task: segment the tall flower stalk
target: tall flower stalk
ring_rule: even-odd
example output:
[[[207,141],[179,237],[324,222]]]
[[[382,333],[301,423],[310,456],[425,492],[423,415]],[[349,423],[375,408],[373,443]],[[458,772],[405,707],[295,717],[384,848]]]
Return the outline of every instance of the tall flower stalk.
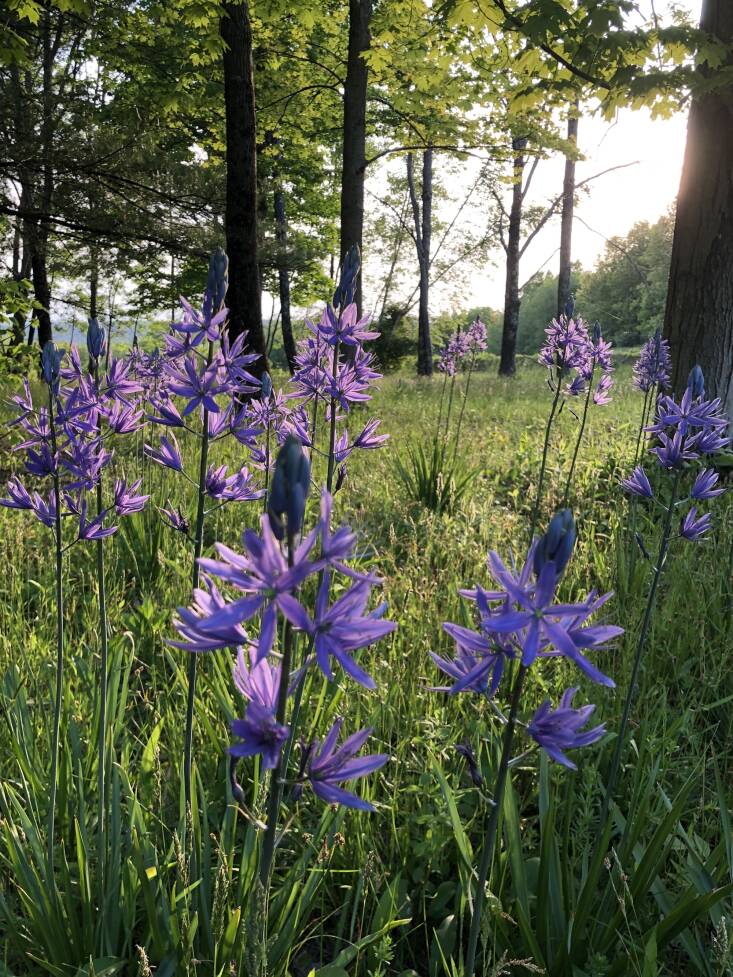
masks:
[[[531,670],[543,659],[561,656],[570,661],[594,682],[611,687],[615,684],[592,663],[586,653],[601,648],[624,632],[619,627],[585,624],[611,595],[599,598],[593,591],[582,603],[555,605],[554,596],[573,551],[576,529],[570,510],[561,510],[552,520],[545,535],[533,542],[522,571],[510,570],[494,552],[489,554],[488,567],[499,589],[487,591],[480,586],[463,594],[475,603],[480,623],[478,632],[454,623],[444,623],[444,629],[455,642],[456,656],[449,660],[432,653],[433,662],[454,681],[451,686],[436,687],[451,694],[470,692],[490,702],[501,688],[505,676],[510,687],[508,716],[495,709],[505,727],[486,833],[481,848],[464,971],[468,977],[482,971],[476,964],[486,889],[497,844],[498,826],[511,765],[516,730],[521,724],[529,737],[555,761],[569,768],[575,767],[564,751],[593,743],[604,734],[604,725],[585,729],[595,706],[572,707],[576,688],[566,690],[556,710],[546,700],[526,724],[519,719],[524,687]],[[462,744],[462,753],[471,755],[475,781],[482,781],[470,746]]]
[[[48,415],[51,453],[54,514],[55,575],[56,639],[56,656],[55,685],[48,822],[47,855],[49,874],[52,870],[54,862],[56,795],[57,797],[59,747],[61,714],[63,693],[64,649],[63,555],[62,516],[57,437],[54,409],[54,398],[58,390],[60,364],[63,353],[57,353],[52,342],[48,342],[44,347],[42,355],[42,373],[48,387]]]
[[[711,514],[698,515],[697,504],[722,494],[724,489],[717,486],[718,474],[712,469],[699,470],[699,461],[726,448],[730,440],[724,433],[728,424],[719,399],[711,400],[705,398],[703,374],[699,367],[694,367],[689,376],[687,388],[679,403],[671,396],[662,396],[657,402],[655,423],[645,430],[656,436],[657,443],[651,450],[659,467],[667,474],[670,487],[666,504],[657,498],[643,467],[637,466],[629,477],[622,482],[623,487],[636,499],[648,500],[662,509],[664,516],[658,552],[650,584],[640,632],[635,651],[629,685],[626,692],[619,729],[608,778],[602,811],[602,824],[606,819],[616,790],[633,697],[653,615],[659,583],[668,558],[675,516],[680,518],[677,538],[694,542],[704,539],[711,526]],[[686,491],[679,491],[688,472],[698,466],[698,475]],[[681,507],[687,507],[686,516],[680,517]]]

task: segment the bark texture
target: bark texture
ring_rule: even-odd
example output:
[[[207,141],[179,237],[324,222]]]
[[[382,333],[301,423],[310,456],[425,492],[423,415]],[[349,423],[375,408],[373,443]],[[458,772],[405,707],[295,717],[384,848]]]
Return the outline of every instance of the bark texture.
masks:
[[[290,285],[287,261],[287,226],[283,190],[277,189],[274,194],[274,211],[276,224],[277,260],[281,322],[283,345],[291,375],[294,373],[296,367],[295,360],[297,353],[292,327],[290,299]]]
[[[719,396],[726,406],[729,418],[733,417],[733,83],[694,98],[690,108],[686,148],[677,205],[665,319],[664,334],[670,341],[673,363],[673,386],[678,393],[684,389],[689,371],[697,362],[705,374],[707,396]],[[704,0],[700,28],[716,36],[733,50],[733,4],[728,0]]]
[[[220,23],[220,34],[226,45],[223,60],[227,155],[225,228],[226,232],[226,250],[229,258],[227,302],[229,311],[228,330],[232,340],[246,331],[248,335],[247,346],[262,355],[249,369],[258,377],[267,369],[266,342],[261,313],[261,290],[258,261],[256,135],[255,95],[252,58],[252,34],[248,2],[225,2]]]
[[[372,13],[372,0],[349,0],[349,30],[347,70],[344,88],[343,142],[340,214],[340,253],[341,263],[352,245],[357,244],[362,251],[364,211],[364,188],[365,170],[367,82],[368,76],[367,65],[362,55],[370,47],[370,25]],[[357,278],[355,292],[355,301],[360,314],[362,310],[362,276],[360,268]]]
[[[558,284],[558,299],[557,306],[558,316],[563,313],[572,292],[571,270],[572,266],[572,238],[574,207],[576,162],[574,157],[566,156],[562,201],[560,253]],[[567,141],[577,146],[578,126],[578,102],[576,101],[569,111],[567,126]]]
[[[506,275],[504,313],[499,371],[499,375],[512,376],[516,369],[516,348],[519,313],[521,302],[519,286],[519,266],[521,254],[520,242],[523,198],[523,178],[525,163],[524,151],[527,145],[527,137],[515,137],[512,143],[514,155],[512,200],[507,231],[506,254]]]
[[[430,257],[432,222],[432,183],[433,149],[429,146],[423,153],[422,170],[421,200],[418,202],[414,179],[414,163],[412,153],[408,153],[406,160],[408,189],[413,217],[415,240],[419,271],[419,299],[417,367],[418,376],[430,376],[433,371],[433,354],[431,338],[429,310]]]

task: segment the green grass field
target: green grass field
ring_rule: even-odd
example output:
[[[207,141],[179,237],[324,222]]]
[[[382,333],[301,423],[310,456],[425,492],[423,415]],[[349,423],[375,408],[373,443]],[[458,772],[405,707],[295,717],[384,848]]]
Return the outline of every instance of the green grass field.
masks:
[[[75,546],[66,557],[66,670],[58,824],[63,839],[52,884],[43,859],[54,671],[53,559],[50,532],[26,514],[1,509],[0,519],[0,893],[0,975],[255,974],[258,966],[255,932],[262,901],[254,876],[258,820],[264,815],[264,781],[254,761],[239,765],[247,808],[236,811],[227,780],[228,721],[240,710],[227,651],[202,658],[194,734],[196,811],[183,845],[181,771],[186,693],[186,654],[166,646],[176,606],[190,601],[191,546],[161,526],[154,508],[131,518],[106,545],[111,633],[111,821],[105,912],[99,913],[94,885],[99,644],[93,547]],[[609,730],[603,741],[580,752],[576,774],[530,754],[519,762],[503,805],[503,848],[491,877],[484,931],[486,975],[546,973],[555,977],[732,975],[731,933],[733,846],[729,811],[733,802],[733,642],[731,562],[733,499],[713,500],[714,530],[704,543],[673,542],[643,663],[610,839],[594,864],[600,803],[652,570],[629,536],[630,506],[617,482],[631,470],[641,406],[627,361],[618,368],[612,404],[592,411],[571,497],[580,537],[560,597],[571,600],[594,588],[616,591],[604,616],[627,633],[598,663],[618,684],[615,692],[585,683],[559,658],[533,672],[526,701],[533,706],[578,682]],[[392,440],[380,451],[359,454],[335,503],[336,512],[358,531],[361,560],[379,573],[397,632],[366,652],[379,692],[369,695],[339,673],[333,685],[314,674],[306,685],[308,727],[321,734],[336,714],[346,717],[350,729],[372,724],[377,748],[392,760],[361,789],[379,808],[374,815],[330,810],[312,798],[292,807],[287,832],[279,848],[269,916],[271,974],[457,976],[470,914],[470,880],[488,815],[500,728],[487,701],[430,691],[440,678],[427,653],[451,651],[442,621],[470,621],[470,607],[457,590],[488,581],[486,552],[523,555],[551,394],[540,368],[527,361],[513,380],[497,378],[492,365],[473,374],[457,457],[476,474],[455,512],[436,514],[408,500],[396,466],[411,444],[429,444],[438,416],[442,379],[416,380],[408,369],[386,376],[372,402],[348,426],[378,415]],[[552,440],[542,526],[560,503],[578,420],[565,408]],[[190,508],[185,483],[142,459],[144,434],[129,442],[125,471],[142,475],[158,506],[168,498]],[[217,539],[237,548],[240,530],[258,523],[257,502],[222,509],[207,525],[206,553]],[[474,787],[455,745],[469,741],[478,754],[485,786]],[[658,528],[638,505],[633,519],[652,553]],[[17,463],[1,441],[2,482]]]

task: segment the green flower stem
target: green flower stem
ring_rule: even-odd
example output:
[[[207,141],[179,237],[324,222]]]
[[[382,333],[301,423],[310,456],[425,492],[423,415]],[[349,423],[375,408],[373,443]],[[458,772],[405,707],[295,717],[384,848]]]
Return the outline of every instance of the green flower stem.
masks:
[[[199,587],[200,570],[198,561],[202,553],[206,495],[205,484],[208,462],[209,437],[208,410],[204,407],[203,414],[199,469],[196,518],[195,522],[192,579],[192,589]],[[190,810],[192,797],[191,780],[193,723],[195,696],[197,661],[197,653],[190,653],[188,660],[188,686],[184,749],[184,791],[186,810]],[[207,366],[211,365],[214,352],[214,343],[210,340],[208,345]]]
[[[537,491],[530,524],[528,546],[531,546],[536,528],[542,499],[551,432],[556,414],[561,393],[562,373],[559,368],[556,383],[556,387],[551,409],[546,425],[545,432],[541,465],[537,486]]]
[[[108,629],[106,597],[104,553],[104,540],[96,539],[96,553],[99,625],[101,649],[99,692],[100,696],[100,708],[98,742],[98,839],[97,846],[99,894],[98,901],[98,911],[101,917],[100,932],[104,931],[106,856],[107,785],[106,780],[106,742],[108,682]],[[103,489],[101,473],[96,486],[97,516],[103,512]],[[99,367],[95,365],[94,376],[97,395],[99,394]]]
[[[60,486],[58,469],[55,464],[53,478],[53,491],[56,510],[55,525],[55,561],[56,587],[55,592],[57,620],[56,624],[57,640],[56,672],[52,746],[51,778],[48,819],[48,870],[51,877],[53,869],[55,811],[57,791],[60,725],[63,690],[63,670],[64,626],[62,564],[63,557]],[[54,413],[54,397],[52,387],[49,385],[49,422],[52,452],[55,460],[57,452],[57,443]]]
[[[658,586],[666,560],[671,536],[672,521],[675,510],[676,499],[681,473],[678,469],[673,480],[656,563],[635,653],[630,680],[625,699],[620,726],[619,727],[601,814],[601,827],[605,824],[616,787],[619,774],[620,764],[633,696],[635,691],[642,654],[646,641],[652,617]]]
[[[333,395],[330,399],[330,422],[327,479],[326,487],[328,492],[331,493],[332,489],[335,464],[336,423],[336,399]],[[335,384],[338,374],[338,362],[340,347],[340,342],[338,338],[334,347],[332,365],[332,378]]]
[[[267,827],[265,833],[259,868],[260,881],[268,898],[270,881],[274,858],[279,809],[282,801],[285,768],[283,755],[271,775],[267,811]],[[286,620],[284,629],[282,662],[276,714],[276,722],[281,725],[285,725],[288,691],[293,658],[293,630],[290,622]],[[288,555],[288,565],[292,567],[294,547],[294,537],[288,529],[287,545]]]
[[[568,503],[571,485],[582,440],[586,425],[592,391],[593,378],[595,370],[595,361],[594,361],[588,383],[588,389],[586,395],[580,428],[578,434],[571,463],[566,482],[561,509],[565,508]]]
[[[461,428],[470,386],[471,379],[475,363],[476,352],[473,348],[471,360],[467,376],[467,380],[458,421],[454,442],[453,465],[455,465],[457,457],[457,452],[459,444]]]
[[[479,866],[476,891],[467,948],[464,977],[473,977],[476,972],[476,955],[481,926],[481,920],[485,897],[486,886],[495,850],[498,827],[511,757],[512,745],[521,695],[527,669],[521,663],[514,682],[509,715],[505,726],[502,750],[494,795],[492,808]]]

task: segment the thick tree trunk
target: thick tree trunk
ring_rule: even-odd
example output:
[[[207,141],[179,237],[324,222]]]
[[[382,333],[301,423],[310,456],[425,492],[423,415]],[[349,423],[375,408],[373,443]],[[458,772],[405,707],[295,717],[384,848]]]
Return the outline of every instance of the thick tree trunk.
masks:
[[[561,224],[560,255],[558,283],[558,300],[557,307],[559,316],[563,313],[571,294],[572,238],[573,223],[576,162],[574,157],[566,156],[562,201]],[[579,107],[577,99],[569,111],[567,126],[567,140],[575,146],[577,142],[578,128],[578,113]]]
[[[261,311],[261,293],[258,262],[257,215],[256,121],[252,52],[252,35],[248,3],[244,1],[224,3],[219,32],[226,46],[223,57],[227,158],[225,227],[229,282],[226,300],[229,311],[228,330],[232,340],[244,332],[248,333],[247,346],[262,355],[250,368],[257,377],[267,369],[266,344]]]
[[[362,54],[370,48],[370,24],[372,12],[372,0],[349,0],[349,30],[347,72],[344,86],[343,145],[340,218],[340,253],[341,263],[352,245],[357,244],[361,251],[363,234],[366,125],[367,81],[368,69]],[[355,292],[355,301],[360,314],[362,309],[362,274],[360,268],[357,278]]]
[[[414,224],[414,234],[419,271],[419,297],[417,371],[419,376],[430,376],[433,371],[433,356],[430,327],[429,308],[430,256],[432,222],[432,171],[433,149],[429,146],[423,154],[421,197],[421,206],[418,202],[414,179],[414,164],[412,152],[407,154],[406,161],[408,189]]]
[[[297,353],[292,327],[290,300],[290,287],[286,253],[287,243],[287,227],[283,192],[278,188],[274,194],[274,209],[276,224],[277,260],[279,287],[279,294],[283,345],[291,375],[295,372],[296,365],[295,360]]]
[[[678,393],[683,390],[689,370],[698,362],[704,372],[707,395],[720,397],[726,406],[729,418],[733,418],[733,83],[694,98],[690,109],[686,148],[677,204],[664,332],[670,343],[673,362],[673,384]],[[733,43],[733,4],[728,0],[703,0],[700,28],[716,36],[730,47]]]
[[[524,150],[527,144],[527,137],[516,137],[512,143],[514,154],[514,179],[507,237],[505,299],[499,374],[506,376],[514,375],[516,368],[515,357],[520,305],[519,280],[520,246],[523,188],[522,182],[525,163]]]

